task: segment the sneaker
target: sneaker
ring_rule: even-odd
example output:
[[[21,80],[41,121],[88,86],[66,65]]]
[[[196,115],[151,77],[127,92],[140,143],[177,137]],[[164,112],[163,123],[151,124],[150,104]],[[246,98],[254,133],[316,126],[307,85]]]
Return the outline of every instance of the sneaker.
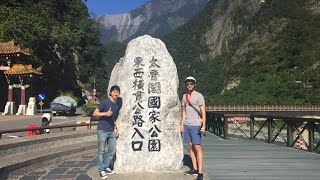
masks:
[[[197,179],[195,180],[203,180],[203,174],[198,174]]]
[[[191,170],[185,172],[184,175],[198,175],[198,170],[191,169]]]
[[[115,174],[115,171],[110,169],[111,168],[107,168],[105,172],[107,172],[105,173],[110,175],[111,174]]]
[[[100,177],[103,179],[107,179],[108,177],[106,171],[101,171],[100,173]]]

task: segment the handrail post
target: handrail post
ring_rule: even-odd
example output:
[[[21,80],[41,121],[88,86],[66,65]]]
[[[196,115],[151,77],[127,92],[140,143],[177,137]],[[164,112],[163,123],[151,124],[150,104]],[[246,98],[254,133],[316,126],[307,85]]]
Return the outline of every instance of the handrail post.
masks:
[[[271,143],[273,135],[273,131],[272,120],[271,118],[267,118],[268,124],[268,143]]]
[[[287,147],[290,147],[293,141],[292,125],[292,124],[290,120],[286,120],[285,122],[287,125]]]
[[[228,117],[223,116],[224,122],[223,129],[224,127],[224,139],[229,139],[228,128]]]
[[[90,116],[90,124],[89,128],[91,131],[91,124],[92,120]]]
[[[309,122],[308,124],[308,128],[309,144],[308,151],[312,152],[314,148],[314,133],[315,123],[313,122]]]
[[[222,118],[223,117],[219,116],[218,115],[217,119],[216,123],[217,121],[216,126],[216,135],[221,136],[222,132],[222,125],[223,123]]]
[[[250,139],[253,139],[254,135],[254,117],[252,117],[254,116],[250,117]]]

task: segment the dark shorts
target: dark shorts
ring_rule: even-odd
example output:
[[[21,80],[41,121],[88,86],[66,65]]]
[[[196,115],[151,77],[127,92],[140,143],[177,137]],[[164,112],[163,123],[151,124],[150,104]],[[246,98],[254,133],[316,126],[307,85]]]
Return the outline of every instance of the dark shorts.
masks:
[[[184,141],[185,143],[189,143],[191,142],[193,144],[201,144],[201,139],[200,126],[196,126],[184,125]]]

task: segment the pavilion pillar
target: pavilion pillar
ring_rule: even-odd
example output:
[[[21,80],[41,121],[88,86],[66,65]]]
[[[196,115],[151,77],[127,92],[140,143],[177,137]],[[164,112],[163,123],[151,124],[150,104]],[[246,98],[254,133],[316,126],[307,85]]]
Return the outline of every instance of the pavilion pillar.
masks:
[[[16,113],[16,109],[15,102],[13,102],[13,97],[12,99],[13,93],[13,86],[14,85],[10,84],[8,86],[8,100],[5,106],[4,111],[2,114],[3,115],[11,115]]]
[[[21,102],[20,100],[21,104],[20,102],[21,105],[26,105],[25,100],[25,85],[21,85]]]
[[[27,109],[25,101],[26,96],[25,98],[25,90],[26,86],[23,84],[21,84],[21,99],[20,103],[21,102],[19,106],[18,111],[16,114],[17,115],[22,115],[26,114],[26,109]]]
[[[12,95],[13,97],[13,86],[9,84],[8,87],[8,102],[13,102]]]

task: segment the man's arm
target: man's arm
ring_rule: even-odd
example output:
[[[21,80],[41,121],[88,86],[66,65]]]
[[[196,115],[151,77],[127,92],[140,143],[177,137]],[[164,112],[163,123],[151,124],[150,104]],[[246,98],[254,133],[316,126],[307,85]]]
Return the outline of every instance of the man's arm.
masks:
[[[115,126],[114,127],[114,131],[115,137],[118,137],[119,135],[119,127],[120,129],[119,121],[115,120],[114,124]],[[117,116],[118,118],[119,112],[118,110]]]
[[[181,116],[180,127],[180,131],[183,132],[184,130],[184,124],[186,112],[186,110],[185,106],[182,106],[182,110],[181,114],[182,112]]]
[[[109,117],[107,116],[112,116],[112,111],[110,106],[110,109],[106,112],[100,112],[98,108],[97,107],[93,113],[93,116],[98,117],[105,116]]]
[[[205,103],[202,103],[204,104],[200,106],[201,113],[202,117],[202,123],[201,132],[205,132],[206,124],[206,112]]]

